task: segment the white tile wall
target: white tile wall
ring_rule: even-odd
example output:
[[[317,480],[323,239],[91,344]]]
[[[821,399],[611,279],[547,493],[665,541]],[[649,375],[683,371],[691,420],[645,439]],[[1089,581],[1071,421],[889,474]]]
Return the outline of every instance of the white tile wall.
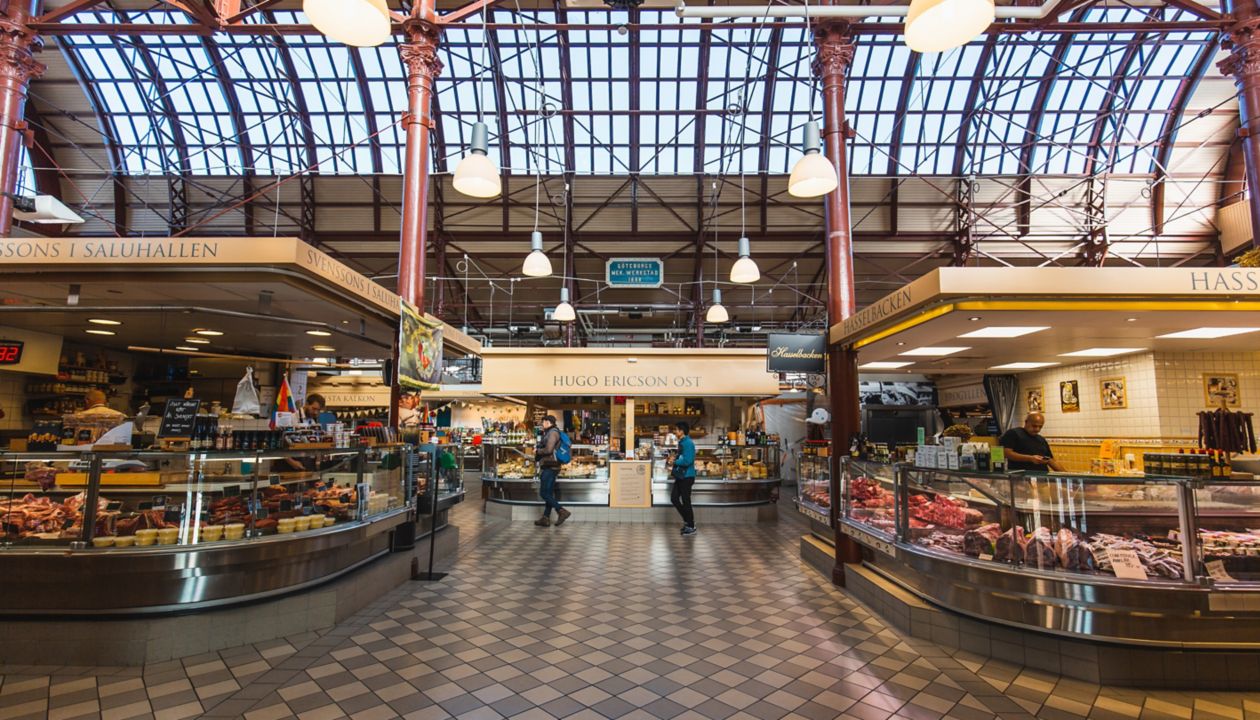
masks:
[[[1239,375],[1241,407],[1235,409],[1250,412],[1260,411],[1260,352],[1231,352],[1227,353],[1156,353],[1154,357],[1156,373],[1160,388],[1159,408],[1162,431],[1168,437],[1196,437],[1198,429],[1197,413],[1204,410],[1215,409],[1215,405],[1209,405],[1206,400],[1203,379],[1204,373],[1226,373]]]
[[[1159,438],[1161,431],[1154,356],[1148,352],[1021,374],[1020,416],[1027,412],[1026,397],[1028,388],[1040,386],[1044,389],[1046,424],[1042,434],[1048,438],[1099,437]],[[1103,410],[1101,406],[1101,380],[1115,377],[1125,377],[1128,399],[1128,408]],[[1060,382],[1078,380],[1080,412],[1062,413],[1060,399]]]

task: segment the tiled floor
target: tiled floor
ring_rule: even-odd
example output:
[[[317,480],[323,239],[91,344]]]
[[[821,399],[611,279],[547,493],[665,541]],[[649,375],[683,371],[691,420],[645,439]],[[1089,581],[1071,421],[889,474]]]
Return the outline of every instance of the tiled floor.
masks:
[[[407,584],[324,635],[311,635],[144,668],[42,668],[5,666],[0,681],[0,718],[245,718],[252,720],[339,718],[501,718],[735,719],[910,718],[1260,718],[1260,695],[1142,692],[1100,688],[961,655],[900,637],[798,560],[796,542],[803,530],[787,505],[777,526],[710,526],[685,539],[671,526],[577,523],[545,530],[529,524],[488,522],[475,499],[457,508],[451,521],[461,527],[462,544],[445,581]]]

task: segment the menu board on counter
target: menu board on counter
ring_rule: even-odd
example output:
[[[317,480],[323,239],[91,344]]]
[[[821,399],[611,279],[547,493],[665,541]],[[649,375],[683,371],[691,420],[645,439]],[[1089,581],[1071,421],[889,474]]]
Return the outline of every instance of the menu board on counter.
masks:
[[[190,438],[193,432],[201,401],[197,399],[172,399],[167,401],[157,436],[161,438]]]
[[[651,484],[651,463],[646,461],[611,461],[609,473],[610,486],[609,507],[638,508],[648,508],[652,507]]]

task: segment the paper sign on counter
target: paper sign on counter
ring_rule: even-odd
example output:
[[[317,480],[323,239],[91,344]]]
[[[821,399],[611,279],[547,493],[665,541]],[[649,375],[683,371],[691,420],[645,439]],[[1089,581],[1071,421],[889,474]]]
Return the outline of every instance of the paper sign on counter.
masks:
[[[1112,565],[1113,572],[1117,578],[1123,579],[1146,580],[1148,576],[1135,550],[1128,547],[1109,547],[1107,553]]]
[[[1215,580],[1226,582],[1235,582],[1236,580],[1229,575],[1224,566],[1223,560],[1216,560],[1205,563],[1205,567],[1210,577]]]

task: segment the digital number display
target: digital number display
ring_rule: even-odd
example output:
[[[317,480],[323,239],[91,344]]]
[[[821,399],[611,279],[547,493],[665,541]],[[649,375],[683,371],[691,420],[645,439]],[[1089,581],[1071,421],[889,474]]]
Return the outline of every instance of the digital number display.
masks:
[[[0,365],[13,365],[21,362],[24,343],[21,341],[14,341],[0,340]]]

